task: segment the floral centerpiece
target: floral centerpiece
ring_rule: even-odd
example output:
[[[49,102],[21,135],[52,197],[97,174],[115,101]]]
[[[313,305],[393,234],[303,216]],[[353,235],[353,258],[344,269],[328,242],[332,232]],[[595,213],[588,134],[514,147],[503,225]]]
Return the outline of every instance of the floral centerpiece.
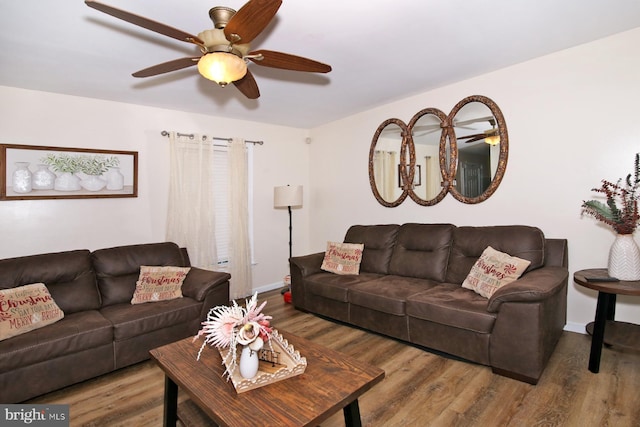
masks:
[[[611,226],[617,234],[633,234],[640,222],[640,214],[638,208],[638,200],[640,196],[640,155],[636,153],[634,173],[627,175],[626,179],[620,179],[615,183],[606,180],[602,180],[602,186],[591,190],[605,195],[606,202],[595,200],[583,201],[582,208],[583,213],[593,217],[607,225]]]
[[[231,306],[218,306],[211,309],[208,314],[202,328],[194,339],[204,336],[205,339],[197,355],[197,360],[201,358],[202,351],[207,344],[220,348],[228,348],[229,350],[223,361],[226,367],[225,374],[230,379],[237,365],[237,345],[247,346],[253,351],[258,352],[263,348],[264,344],[270,342],[271,334],[273,330],[270,326],[271,316],[261,313],[267,301],[258,306],[257,291],[251,299],[245,301],[245,307],[241,307],[234,300]]]
[[[608,275],[621,280],[633,281],[640,280],[640,249],[632,236],[640,223],[640,213],[638,207],[638,201],[640,197],[640,154],[636,154],[633,173],[628,174],[625,179],[621,178],[615,183],[603,179],[601,188],[595,188],[591,190],[604,195],[606,201],[595,200],[583,201],[582,208],[582,213],[593,217],[612,228],[616,233],[616,238],[609,252],[608,267]]]

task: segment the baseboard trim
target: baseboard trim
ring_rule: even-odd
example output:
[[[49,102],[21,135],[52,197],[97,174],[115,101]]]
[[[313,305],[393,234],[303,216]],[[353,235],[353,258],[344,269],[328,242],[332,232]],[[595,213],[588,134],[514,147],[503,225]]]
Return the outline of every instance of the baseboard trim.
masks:
[[[275,282],[277,283],[267,284],[253,289],[254,294],[256,292],[261,293],[277,289],[281,289],[285,286],[283,282]]]
[[[564,328],[565,331],[573,332],[582,334],[586,334],[586,324],[579,323],[573,322],[567,322],[567,323]]]

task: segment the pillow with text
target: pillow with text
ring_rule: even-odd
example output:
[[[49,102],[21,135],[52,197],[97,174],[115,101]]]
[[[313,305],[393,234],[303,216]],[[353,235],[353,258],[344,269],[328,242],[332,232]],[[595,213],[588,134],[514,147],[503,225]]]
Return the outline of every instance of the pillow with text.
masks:
[[[358,275],[364,247],[364,244],[346,243],[328,242],[327,247],[321,268],[323,270],[342,275]]]
[[[181,287],[191,267],[151,266],[141,266],[140,273],[132,299],[130,304],[137,304],[183,298]]]
[[[64,317],[64,313],[54,301],[44,283],[35,283],[13,288],[0,290],[0,340],[2,340],[34,330],[56,322]]]
[[[463,288],[471,289],[480,295],[489,298],[500,288],[518,279],[530,264],[530,261],[511,256],[505,253],[497,251],[489,245],[483,252],[470,271],[468,275],[462,284]]]

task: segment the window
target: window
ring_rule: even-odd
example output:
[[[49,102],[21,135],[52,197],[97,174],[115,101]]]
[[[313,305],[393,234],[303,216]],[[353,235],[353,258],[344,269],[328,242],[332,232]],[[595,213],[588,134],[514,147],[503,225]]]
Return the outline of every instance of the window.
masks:
[[[229,160],[227,147],[222,145],[216,145],[214,155],[214,173],[215,227],[217,258],[217,263],[219,267],[224,267],[228,265],[229,259],[229,247],[231,238],[230,234],[229,201]],[[253,198],[253,144],[247,144],[248,166],[248,185],[249,229],[251,252],[251,258],[253,264],[253,206],[252,202]]]

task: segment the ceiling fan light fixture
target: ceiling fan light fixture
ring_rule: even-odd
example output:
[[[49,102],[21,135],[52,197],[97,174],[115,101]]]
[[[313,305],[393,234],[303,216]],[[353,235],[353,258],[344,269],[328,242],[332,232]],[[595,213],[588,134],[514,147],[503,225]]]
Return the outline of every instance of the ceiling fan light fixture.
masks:
[[[498,145],[500,142],[500,137],[497,135],[492,135],[494,136],[489,136],[484,139],[484,142],[492,146]]]
[[[243,59],[233,53],[223,52],[212,52],[202,56],[198,62],[198,72],[204,77],[215,82],[219,85],[223,87],[232,82],[242,79],[247,74],[247,64]]]

